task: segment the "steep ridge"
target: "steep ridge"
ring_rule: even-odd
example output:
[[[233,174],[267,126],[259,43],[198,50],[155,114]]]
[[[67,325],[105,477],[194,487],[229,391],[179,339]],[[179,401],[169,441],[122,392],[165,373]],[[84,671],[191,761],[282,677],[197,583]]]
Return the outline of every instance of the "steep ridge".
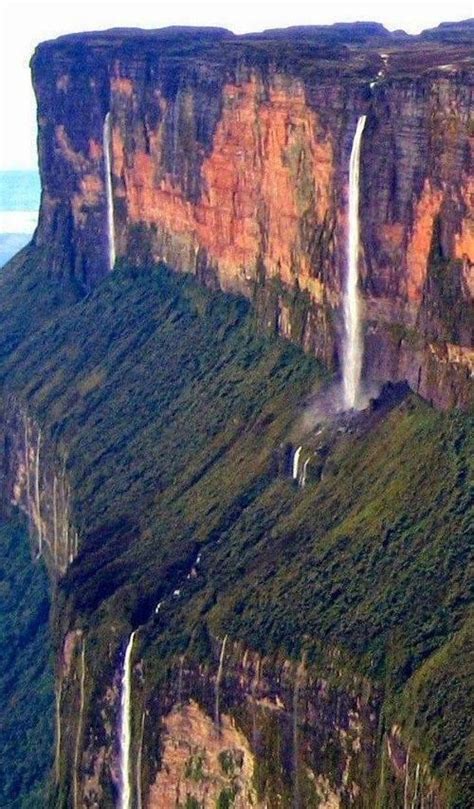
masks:
[[[402,389],[369,412],[328,424],[302,431],[301,404],[327,377],[315,361],[287,342],[256,331],[255,316],[243,299],[205,291],[192,279],[158,268],[118,269],[86,299],[55,312],[41,262],[22,269],[46,324],[1,358],[0,372],[5,392],[6,475],[12,438],[11,408],[20,405],[39,426],[51,457],[66,457],[65,472],[71,488],[70,519],[78,533],[78,554],[63,576],[46,548],[43,552],[57,584],[54,602],[59,748],[50,804],[58,807],[115,805],[121,780],[119,737],[123,659],[132,629],[137,631],[131,652],[131,806],[174,806],[177,792],[182,806],[259,806],[402,806],[469,806],[472,796],[465,718],[473,710],[463,680],[472,676],[472,654],[464,654],[452,681],[450,652],[469,638],[472,570],[468,481],[472,476],[472,426],[466,415],[439,413]],[[4,333],[16,333],[31,302],[22,289],[3,315]],[[300,466],[309,458],[304,489],[291,479],[293,449],[301,445]],[[450,682],[436,694],[444,718],[433,717],[426,705],[435,683]],[[40,493],[40,509],[50,500],[48,487]]]
[[[194,273],[209,286],[240,292],[256,301],[261,321],[290,338],[334,368],[341,366],[342,300],[346,260],[349,155],[358,117],[367,115],[361,152],[361,254],[366,379],[408,379],[411,388],[442,407],[472,403],[474,237],[472,211],[473,85],[474,26],[470,22],[414,38],[390,35],[378,26],[341,26],[237,37],[223,31],[166,29],[158,32],[120,31],[65,37],[38,47],[32,63],[39,114],[39,145],[43,195],[37,245],[52,245],[50,268],[59,278],[70,273],[88,290],[109,272],[107,245],[107,161],[103,151],[103,128],[107,114],[111,132],[111,174],[117,255],[140,264],[162,260],[175,269]]]

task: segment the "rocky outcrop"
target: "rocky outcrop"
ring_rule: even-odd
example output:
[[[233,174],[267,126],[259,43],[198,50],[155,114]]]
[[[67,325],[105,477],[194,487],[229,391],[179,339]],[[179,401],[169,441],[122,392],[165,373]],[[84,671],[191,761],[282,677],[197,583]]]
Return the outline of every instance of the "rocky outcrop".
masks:
[[[390,36],[377,29],[364,31],[357,46],[345,30],[300,33],[301,44],[291,32],[283,47],[281,33],[260,42],[219,31],[114,32],[65,38],[39,46],[32,63],[38,104],[39,146],[43,193],[37,244],[57,244],[49,263],[54,273],[70,272],[88,289],[107,273],[107,218],[103,124],[110,111],[112,132],[112,174],[117,257],[141,264],[163,260],[175,269],[196,273],[205,283],[254,298],[263,323],[278,329],[335,368],[339,364],[341,325],[341,290],[345,277],[348,160],[358,114],[368,115],[363,140],[361,182],[362,271],[366,334],[365,374],[368,379],[407,379],[414,389],[441,406],[468,406],[471,396],[474,260],[473,184],[472,175],[474,73],[469,35],[473,30],[467,25],[457,44]]]

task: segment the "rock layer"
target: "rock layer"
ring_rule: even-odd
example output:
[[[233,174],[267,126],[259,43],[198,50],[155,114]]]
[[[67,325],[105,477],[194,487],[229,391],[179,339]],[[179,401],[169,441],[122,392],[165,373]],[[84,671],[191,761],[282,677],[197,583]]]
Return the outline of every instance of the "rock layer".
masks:
[[[472,178],[474,69],[467,25],[467,41],[449,45],[372,33],[355,47],[315,33],[312,44],[300,45],[290,34],[284,46],[270,39],[238,38],[224,32],[120,32],[64,38],[39,47],[32,62],[39,113],[39,146],[43,196],[36,243],[56,243],[59,253],[50,259],[54,271],[72,273],[88,290],[107,274],[107,221],[102,130],[105,115],[110,111],[112,130],[112,169],[117,257],[140,264],[163,261],[178,270],[196,273],[205,283],[255,298],[264,323],[303,344],[333,368],[340,364],[341,294],[346,268],[348,159],[358,114],[367,114],[361,157],[361,266],[366,334],[365,377],[374,380],[407,378],[411,386],[440,406],[468,406],[471,396],[474,259],[473,182]]]

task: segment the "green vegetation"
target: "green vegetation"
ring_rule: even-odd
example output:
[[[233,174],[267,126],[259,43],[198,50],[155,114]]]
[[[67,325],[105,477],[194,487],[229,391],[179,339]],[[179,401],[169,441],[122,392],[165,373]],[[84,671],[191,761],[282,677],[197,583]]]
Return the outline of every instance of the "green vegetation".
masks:
[[[50,656],[51,646],[48,622],[49,610],[47,574],[41,564],[32,562],[27,534],[21,519],[0,523],[0,790],[0,804],[3,809],[34,809],[45,804],[47,779],[52,765],[54,696],[52,668]]]
[[[191,279],[156,270],[139,274],[127,270],[119,271],[97,291],[28,340],[0,365],[0,372],[8,381],[9,391],[16,391],[44,426],[62,454],[67,450],[68,470],[75,494],[75,520],[88,552],[83,564],[75,567],[64,583],[64,593],[72,593],[77,611],[90,614],[122,585],[126,588],[119,601],[130,609],[147,610],[146,600],[154,604],[163,583],[163,565],[181,566],[210,531],[220,531],[222,520],[231,523],[265,484],[275,447],[286,436],[298,402],[321,375],[316,362],[282,340],[254,335],[247,304],[239,299],[210,295]],[[206,497],[192,502],[193,522],[179,535],[187,515],[167,508],[206,477]],[[136,603],[139,580],[141,605]]]
[[[217,800],[216,805],[216,809],[231,809],[234,805],[235,799],[237,792],[234,787],[225,787],[220,793]]]
[[[474,678],[474,622],[471,615],[456,634],[421,666],[412,677],[402,695],[398,708],[411,735],[430,760],[439,768],[453,771],[457,776],[450,785],[450,802],[453,807],[465,807],[474,805],[474,786],[472,782],[472,765],[474,749],[474,734],[472,723],[474,712],[473,682]]]
[[[0,282],[2,298],[0,308],[2,327],[0,334],[0,357],[8,358],[20,344],[25,345],[30,337],[37,331],[46,327],[52,317],[57,316],[61,310],[78,300],[79,292],[74,282],[64,279],[51,278],[43,265],[46,258],[40,251],[27,246],[2,269]]]
[[[201,809],[201,805],[197,799],[193,796],[188,795],[186,799],[185,809]]]
[[[205,776],[204,770],[205,760],[205,751],[202,751],[191,756],[186,763],[185,768],[185,777],[198,782],[202,781]]]
[[[302,490],[278,472],[282,446],[293,430],[302,399],[325,377],[317,363],[277,337],[255,333],[252,316],[245,301],[204,291],[193,280],[156,267],[137,271],[122,267],[85,300],[57,312],[36,278],[37,305],[48,311],[48,321],[0,356],[0,375],[9,390],[25,401],[60,454],[66,453],[82,550],[58,589],[56,637],[72,626],[86,628],[96,672],[110,674],[109,637],[124,638],[130,626],[145,625],[138,636],[148,678],[155,687],[166,674],[166,663],[185,651],[205,662],[211,658],[211,637],[227,634],[267,655],[279,650],[285,655],[320,665],[335,648],[348,672],[364,673],[386,691],[384,723],[402,722],[452,794],[453,807],[472,806],[467,718],[473,709],[465,681],[473,676],[474,660],[469,623],[473,597],[472,504],[469,488],[474,460],[472,422],[466,415],[438,413],[412,395],[382,417],[367,415],[349,432],[340,434],[323,466],[321,479]],[[29,305],[21,295],[4,313],[4,334],[17,333]],[[272,779],[278,763],[269,761],[256,773],[262,783]],[[203,556],[194,576],[186,578],[200,550]],[[157,616],[153,609],[161,599],[165,603]]]
[[[219,762],[223,773],[229,777],[233,777],[242,767],[243,763],[243,756],[241,751],[229,749],[227,750],[223,750],[219,755]]]

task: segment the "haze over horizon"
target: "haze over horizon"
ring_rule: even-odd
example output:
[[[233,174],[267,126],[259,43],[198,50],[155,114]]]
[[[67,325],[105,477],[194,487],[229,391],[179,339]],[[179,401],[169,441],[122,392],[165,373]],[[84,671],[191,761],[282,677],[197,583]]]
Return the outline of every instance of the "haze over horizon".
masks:
[[[30,78],[29,61],[36,46],[39,42],[69,33],[125,27],[152,29],[174,25],[207,26],[224,27],[238,34],[297,25],[329,25],[337,22],[374,21],[382,23],[388,30],[402,29],[411,34],[435,27],[444,21],[458,21],[472,16],[472,3],[468,0],[453,0],[444,14],[424,0],[415,6],[407,0],[402,0],[393,8],[382,9],[376,0],[363,0],[355,6],[344,0],[336,0],[327,8],[316,9],[305,0],[294,0],[290,8],[276,8],[267,0],[257,6],[250,0],[244,0],[232,7],[223,7],[214,0],[205,0],[198,9],[188,0],[178,0],[168,8],[158,8],[150,2],[116,3],[112,0],[86,1],[79,6],[69,2],[36,2],[17,0],[1,0],[0,102],[2,110],[7,111],[0,134],[0,170],[35,168],[37,164],[36,143],[36,106]]]

